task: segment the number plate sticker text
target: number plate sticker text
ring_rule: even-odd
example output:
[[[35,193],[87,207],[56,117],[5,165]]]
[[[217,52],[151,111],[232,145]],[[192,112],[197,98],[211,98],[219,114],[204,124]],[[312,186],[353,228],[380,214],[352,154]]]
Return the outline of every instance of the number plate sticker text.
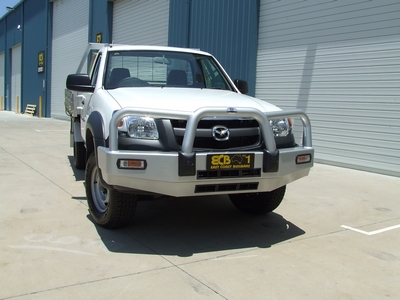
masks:
[[[207,154],[207,170],[223,170],[244,169],[254,169],[254,153],[247,153],[245,154]]]

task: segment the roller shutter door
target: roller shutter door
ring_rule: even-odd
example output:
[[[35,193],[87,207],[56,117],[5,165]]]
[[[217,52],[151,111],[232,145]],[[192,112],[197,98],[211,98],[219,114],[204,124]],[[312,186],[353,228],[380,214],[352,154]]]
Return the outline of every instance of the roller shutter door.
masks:
[[[11,96],[10,94],[11,100],[11,110],[17,112],[21,112],[21,45],[12,48],[11,55]]]
[[[88,44],[89,1],[75,0],[61,0],[53,2],[53,20],[52,61],[51,96],[51,116],[57,118],[67,118],[64,107],[64,94],[66,78],[68,74],[75,73],[84,52]]]
[[[5,71],[4,64],[5,57],[4,52],[2,53],[0,53],[0,110],[4,110],[5,108],[5,89],[4,84],[5,80],[4,71]]]
[[[300,108],[308,113],[313,127],[313,142],[316,150],[315,159],[319,162],[391,175],[400,176],[400,23],[400,2],[396,1],[274,1],[261,0],[256,83],[256,96],[284,108]]]
[[[169,0],[147,0],[149,1],[137,0],[128,1],[122,0],[118,0],[114,2],[113,19],[113,31],[112,36],[113,42],[119,44],[153,45],[168,46],[168,33],[169,11]]]

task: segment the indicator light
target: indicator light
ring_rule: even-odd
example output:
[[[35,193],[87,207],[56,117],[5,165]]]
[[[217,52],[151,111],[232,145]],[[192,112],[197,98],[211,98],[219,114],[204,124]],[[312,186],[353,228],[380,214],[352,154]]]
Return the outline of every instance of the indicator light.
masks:
[[[300,164],[307,163],[311,162],[311,154],[305,154],[301,155],[298,155],[296,158],[296,164]]]
[[[147,163],[145,160],[131,159],[119,159],[117,162],[117,167],[120,169],[137,169],[142,170],[146,169],[147,165]]]

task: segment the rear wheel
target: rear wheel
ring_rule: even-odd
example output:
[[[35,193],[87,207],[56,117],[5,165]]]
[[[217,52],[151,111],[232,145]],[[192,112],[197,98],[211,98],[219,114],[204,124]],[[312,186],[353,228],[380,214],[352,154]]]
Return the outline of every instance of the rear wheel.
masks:
[[[233,194],[229,195],[231,201],[236,208],[243,212],[256,215],[260,215],[268,213],[273,211],[279,206],[283,199],[285,194],[286,186],[283,186],[275,190],[269,192],[255,193]]]
[[[94,153],[92,153],[88,160],[86,168],[85,177],[86,195],[91,216],[97,224],[106,228],[117,228],[129,225],[133,222],[133,217],[136,209],[137,201],[137,195],[122,193],[112,189],[108,189],[101,184],[100,175],[100,170],[97,166],[97,162]]]

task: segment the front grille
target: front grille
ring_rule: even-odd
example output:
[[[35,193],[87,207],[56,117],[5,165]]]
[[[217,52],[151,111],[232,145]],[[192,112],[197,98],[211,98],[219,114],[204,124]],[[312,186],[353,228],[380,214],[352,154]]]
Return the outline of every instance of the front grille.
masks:
[[[196,185],[195,189],[195,193],[199,193],[220,192],[239,191],[252,190],[256,190],[258,189],[258,185],[257,181],[252,183],[245,183],[225,184],[216,184],[200,185]]]
[[[261,170],[259,167],[258,169],[244,170],[221,170],[209,171],[205,170],[201,171],[197,171],[197,179],[206,179],[227,178],[233,178],[254,177],[260,177],[261,175]]]
[[[256,147],[260,145],[260,131],[258,122],[253,119],[230,119],[222,118],[220,119],[204,119],[199,122],[193,147],[197,149],[214,149],[218,150],[225,149],[241,148]],[[171,123],[174,130],[176,142],[180,147],[182,144],[187,122],[184,120],[171,120]],[[215,126],[220,126],[222,125],[228,128],[230,132],[230,136],[229,140],[223,141],[218,141],[213,138],[212,133],[212,128]]]

